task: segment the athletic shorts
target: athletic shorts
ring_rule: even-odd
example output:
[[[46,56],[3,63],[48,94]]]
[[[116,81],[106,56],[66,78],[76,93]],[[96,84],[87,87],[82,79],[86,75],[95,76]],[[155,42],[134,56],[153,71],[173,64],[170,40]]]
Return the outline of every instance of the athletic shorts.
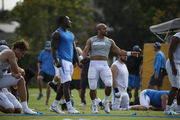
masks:
[[[130,74],[129,76],[128,83],[128,87],[138,88],[139,90],[140,86],[140,76]]]
[[[154,73],[151,77],[150,82],[149,80],[149,85],[153,86],[157,85],[155,86],[162,87],[163,81],[163,79],[166,73],[165,73],[164,69],[160,69],[158,77],[158,79],[155,79],[154,76],[155,76]]]
[[[172,70],[171,65],[169,60],[167,60],[166,65],[166,69],[168,74],[169,80],[173,88],[174,87],[180,89],[180,64],[175,63],[177,64],[175,64],[177,71],[177,75],[176,76],[172,74]]]
[[[87,89],[85,88],[89,86],[88,83],[88,72],[89,66],[89,62],[88,62],[84,64],[83,65],[81,75],[81,88],[83,89]]]
[[[0,106],[1,106],[6,109],[15,108],[22,108],[21,104],[19,102],[14,95],[13,95],[9,92],[8,91],[6,88],[2,88],[4,89],[0,90]]]
[[[127,92],[126,88],[120,87],[118,87],[119,92],[120,90],[120,96],[121,94],[120,98],[116,98],[115,95],[115,91],[113,88],[112,93],[112,109],[116,109],[120,107],[123,108],[127,108],[129,105],[129,96]]]
[[[40,71],[39,76],[42,76],[43,77],[43,81],[47,83],[53,80],[54,76],[49,75],[42,71]]]
[[[112,73],[108,65],[107,61],[101,61],[95,60],[91,60],[90,63],[88,73],[88,80],[89,86],[91,90],[95,90],[97,87],[97,83],[99,79],[100,77],[101,79],[105,85],[106,86],[111,87],[112,85]]]
[[[148,110],[150,106],[150,99],[148,95],[146,94],[146,90],[142,90],[144,91],[141,91],[140,96],[140,100],[139,98],[140,104],[141,105],[147,108]]]
[[[81,80],[72,80],[70,84],[70,90],[75,89],[80,90],[78,89],[82,89],[81,88],[80,84]]]
[[[73,70],[73,66],[72,62],[62,59],[62,67],[58,68],[59,70],[58,69],[59,73],[60,74],[57,74],[60,79],[61,77],[61,83],[63,84],[64,83],[72,80],[71,75],[72,77]]]
[[[6,74],[1,77],[0,78],[0,88],[5,88],[17,85],[17,84],[20,79],[21,78],[17,79],[13,76],[12,75],[11,73],[8,73]]]

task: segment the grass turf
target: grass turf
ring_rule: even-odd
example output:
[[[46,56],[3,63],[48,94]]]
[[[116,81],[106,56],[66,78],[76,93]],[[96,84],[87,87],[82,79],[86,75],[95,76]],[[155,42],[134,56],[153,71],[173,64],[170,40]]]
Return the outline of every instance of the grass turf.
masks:
[[[49,105],[45,105],[46,96],[45,95],[46,92],[44,88],[43,90],[44,96],[41,100],[37,100],[38,93],[39,93],[38,89],[30,89],[30,99],[28,104],[30,108],[32,108],[39,112],[43,112],[43,114],[37,115],[33,115],[13,114],[8,114],[0,113],[0,120],[7,120],[11,119],[16,120],[60,120],[112,120],[140,120],[144,119],[149,120],[154,120],[156,119],[161,120],[180,119],[180,116],[168,116],[163,114],[163,111],[150,111],[152,110],[146,111],[136,111],[132,110],[126,111],[111,111],[111,113],[110,114],[106,114],[104,110],[100,110],[99,108],[99,113],[97,114],[92,114],[91,111],[90,106],[91,108],[91,101],[89,95],[89,89],[87,89],[86,95],[87,105],[83,107],[79,107],[79,105],[81,102],[77,91],[75,90],[72,91],[74,103],[74,107],[82,113],[78,114],[67,114],[67,111],[65,111],[65,114],[57,114],[53,112],[50,112],[49,109],[50,105],[52,104],[54,100],[56,95],[54,91],[52,89],[51,94],[51,96],[49,101]],[[98,89],[97,94],[98,97],[102,100],[104,97],[104,89]],[[136,113],[136,115],[131,115],[134,113]],[[108,99],[111,100],[111,98]]]

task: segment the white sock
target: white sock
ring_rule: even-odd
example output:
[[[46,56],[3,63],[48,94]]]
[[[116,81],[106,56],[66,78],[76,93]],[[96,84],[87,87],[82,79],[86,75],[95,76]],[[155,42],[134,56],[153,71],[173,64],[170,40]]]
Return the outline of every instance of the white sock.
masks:
[[[28,108],[27,101],[23,101],[21,104],[23,109],[24,109]]]
[[[71,101],[67,102],[66,101],[67,108],[68,110],[72,108],[72,106]]]
[[[65,99],[61,99],[61,104],[67,103],[66,102],[66,100]]]
[[[54,81],[54,78],[52,82],[56,85],[57,83],[58,82]]]
[[[97,105],[96,100],[95,98],[93,101],[92,99],[92,104],[95,105]]]
[[[168,111],[170,109],[170,105],[166,105],[166,109],[164,110]]]
[[[59,102],[59,100],[54,100],[53,104],[51,105],[54,106],[58,106]]]
[[[107,102],[109,97],[110,96],[106,96],[105,94],[104,102]]]

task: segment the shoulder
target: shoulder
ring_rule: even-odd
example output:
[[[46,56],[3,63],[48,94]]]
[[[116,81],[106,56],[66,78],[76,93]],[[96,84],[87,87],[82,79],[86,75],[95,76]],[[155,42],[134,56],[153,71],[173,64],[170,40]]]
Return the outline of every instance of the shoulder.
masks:
[[[3,51],[2,55],[6,58],[13,58],[14,57],[15,59],[15,53],[10,49],[8,50]]]
[[[52,37],[53,39],[61,37],[60,36],[60,31],[57,30],[52,33]]]

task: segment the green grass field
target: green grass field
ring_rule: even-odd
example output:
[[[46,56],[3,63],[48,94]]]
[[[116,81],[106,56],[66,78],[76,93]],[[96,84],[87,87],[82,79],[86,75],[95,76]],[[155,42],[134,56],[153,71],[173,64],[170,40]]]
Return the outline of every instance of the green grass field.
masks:
[[[111,111],[111,113],[110,114],[106,114],[104,110],[100,110],[99,108],[99,114],[92,114],[90,109],[91,103],[89,95],[89,89],[87,89],[86,96],[87,101],[87,105],[83,107],[79,107],[80,102],[81,102],[76,90],[74,90],[72,91],[74,103],[74,107],[82,113],[78,114],[74,114],[76,115],[71,114],[67,114],[67,110],[64,115],[60,114],[57,114],[53,112],[50,112],[49,109],[50,106],[53,102],[55,98],[55,93],[52,89],[51,94],[49,105],[45,105],[45,97],[46,99],[45,93],[45,89],[43,89],[44,97],[40,100],[38,100],[36,99],[38,95],[38,89],[30,89],[30,94],[29,107],[35,109],[36,111],[43,112],[43,114],[37,115],[33,115],[13,114],[8,114],[0,113],[0,120],[11,120],[9,119],[17,120],[143,120],[154,120],[158,119],[159,120],[163,120],[180,119],[180,115],[178,116],[170,116],[164,115],[162,111],[136,111],[132,110],[128,111]],[[103,89],[99,89],[97,93],[97,96],[102,99],[104,98],[104,91]],[[136,113],[136,115],[131,115],[132,113]],[[112,98],[108,99],[111,100],[111,99]]]

